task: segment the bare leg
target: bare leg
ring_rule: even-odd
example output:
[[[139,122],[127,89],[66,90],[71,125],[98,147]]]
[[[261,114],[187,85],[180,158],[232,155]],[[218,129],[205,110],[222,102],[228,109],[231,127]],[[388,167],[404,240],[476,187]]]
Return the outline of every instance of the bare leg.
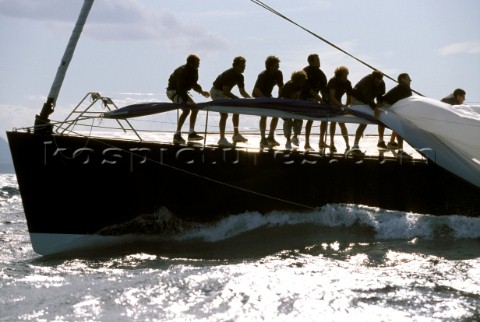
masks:
[[[277,117],[273,117],[271,120],[270,126],[269,137],[274,138],[275,131],[277,127],[278,123],[278,119]]]
[[[358,147],[359,143],[360,140],[363,135],[364,132],[367,126],[367,124],[360,124],[357,129],[356,131],[354,144],[354,148],[357,147]]]
[[[228,116],[228,113],[220,113],[220,120],[219,124],[220,130],[220,137],[221,139],[225,138],[225,134],[226,124]]]
[[[385,126],[381,125],[378,125],[378,129],[379,141],[380,142],[384,141],[384,136]]]
[[[293,119],[292,122],[293,134],[292,143],[298,146],[299,142],[299,137],[301,133],[303,122],[303,120],[295,119]]]
[[[331,122],[330,125],[330,145],[331,147],[334,146],[334,138],[336,130],[336,124],[338,123],[334,122]]]
[[[321,121],[320,126],[320,134],[319,147],[321,148],[326,147],[326,135],[328,124],[329,123],[325,121]]]
[[[182,112],[178,120],[177,127],[177,134],[180,134],[184,123],[190,112],[190,110],[188,109],[182,109]],[[193,116],[193,112],[192,110],[192,114]]]
[[[193,132],[194,130],[195,125],[198,113],[198,110],[193,110],[191,111],[190,120],[190,132]]]
[[[311,130],[313,122],[312,120],[308,120],[305,127],[305,148],[311,148],[309,141],[311,132]]]
[[[292,126],[292,119],[283,119],[284,123],[283,122],[283,127],[284,135],[288,142],[291,138]]]
[[[350,149],[349,140],[348,131],[346,127],[345,123],[339,123],[339,124],[341,131],[343,137],[346,144],[346,149],[348,150]]]
[[[232,121],[234,129],[234,135],[239,134],[239,114],[233,114]]]
[[[401,138],[395,133],[397,132],[392,132],[391,139],[390,137],[390,142],[388,143],[395,143],[395,140],[398,136],[398,142]],[[399,144],[400,146],[400,141]]]
[[[267,118],[266,116],[261,116],[259,125],[261,134],[261,139],[265,139],[266,126],[266,122]],[[273,119],[272,120],[273,122]]]
[[[403,138],[401,138],[401,137],[397,135],[398,146],[399,150],[403,150]]]

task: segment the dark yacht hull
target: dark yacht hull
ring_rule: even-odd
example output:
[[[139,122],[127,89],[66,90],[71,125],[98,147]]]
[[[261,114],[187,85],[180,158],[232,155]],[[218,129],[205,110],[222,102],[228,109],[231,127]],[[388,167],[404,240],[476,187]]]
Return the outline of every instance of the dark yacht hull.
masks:
[[[147,227],[127,226],[137,218],[167,209],[174,217],[186,222],[213,222],[227,216],[252,211],[263,213],[278,210],[306,212],[326,204],[337,203],[360,204],[388,209],[435,215],[457,215],[480,216],[480,189],[433,164],[422,161],[400,161],[393,159],[366,158],[361,160],[339,156],[323,156],[301,152],[236,150],[213,147],[195,147],[106,139],[8,132],[8,137],[29,230],[30,234],[93,235],[106,235],[113,236],[153,232]],[[41,254],[46,250],[35,249]]]

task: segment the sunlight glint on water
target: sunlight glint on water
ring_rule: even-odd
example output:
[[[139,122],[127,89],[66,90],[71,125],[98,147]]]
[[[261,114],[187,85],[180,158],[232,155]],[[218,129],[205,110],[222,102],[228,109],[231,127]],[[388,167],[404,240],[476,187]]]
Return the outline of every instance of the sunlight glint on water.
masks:
[[[96,254],[59,258],[41,257],[32,252],[15,175],[0,174],[0,321],[32,320],[119,321],[320,321],[335,321],[351,319],[358,321],[435,321],[480,320],[480,219],[459,216],[437,217],[395,212],[355,205],[329,205],[316,210],[307,216],[293,213],[273,213],[266,216],[250,213],[226,219],[213,226],[201,226],[169,239],[150,239],[149,247],[133,244]]]

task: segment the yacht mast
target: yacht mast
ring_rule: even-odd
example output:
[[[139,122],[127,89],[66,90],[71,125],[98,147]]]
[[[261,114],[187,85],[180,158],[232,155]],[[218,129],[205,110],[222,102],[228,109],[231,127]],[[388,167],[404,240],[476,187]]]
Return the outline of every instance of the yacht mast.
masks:
[[[40,115],[36,115],[34,131],[35,133],[50,134],[52,133],[52,126],[48,117],[53,111],[69,65],[74,53],[75,49],[88,16],[94,0],[84,0],[84,2],[78,18],[59,66],[54,80],[51,87],[47,100],[44,104],[42,109]]]

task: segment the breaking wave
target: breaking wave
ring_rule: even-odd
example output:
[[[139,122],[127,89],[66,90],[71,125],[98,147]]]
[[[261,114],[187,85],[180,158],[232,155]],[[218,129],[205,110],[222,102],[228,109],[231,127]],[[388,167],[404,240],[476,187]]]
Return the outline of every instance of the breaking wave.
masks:
[[[435,216],[393,211],[358,205],[330,204],[309,212],[294,212],[276,211],[263,215],[257,212],[247,212],[242,214],[229,216],[215,223],[204,224],[183,221],[173,215],[166,209],[161,209],[155,214],[145,215],[123,224],[102,229],[99,234],[108,235],[139,234],[153,236],[161,236],[166,239],[179,241],[198,240],[205,242],[215,242],[232,238],[257,230],[271,230],[298,227],[315,227],[320,230],[316,233],[320,234],[326,230],[343,229],[348,233],[365,234],[379,240],[420,238],[429,240],[440,239],[475,239],[480,238],[480,218],[457,215],[447,216]]]
[[[16,181],[16,176],[13,174],[3,174],[1,175],[0,176],[0,201],[6,201],[18,196],[19,198],[20,193],[17,182]]]
[[[19,195],[20,192],[19,191],[18,187],[9,186],[5,186],[0,188],[0,196],[7,198],[12,196]]]

